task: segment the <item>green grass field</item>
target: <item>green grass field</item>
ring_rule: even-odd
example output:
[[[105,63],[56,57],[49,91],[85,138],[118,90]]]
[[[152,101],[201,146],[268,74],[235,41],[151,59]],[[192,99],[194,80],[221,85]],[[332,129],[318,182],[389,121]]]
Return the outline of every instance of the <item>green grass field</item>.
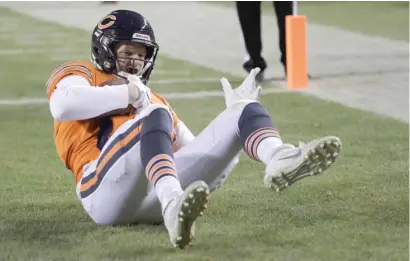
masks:
[[[0,261],[81,260],[87,261],[120,260],[194,260],[323,261],[336,260],[363,261],[367,260],[400,261],[409,259],[409,237],[408,166],[409,154],[408,125],[395,120],[295,93],[282,93],[263,96],[261,100],[270,112],[284,139],[289,142],[295,143],[330,134],[339,136],[344,143],[344,149],[338,161],[326,175],[307,179],[280,193],[265,189],[262,182],[263,166],[244,157],[223,187],[213,194],[208,210],[198,223],[197,238],[193,248],[181,251],[171,248],[165,228],[158,226],[100,227],[91,221],[76,198],[74,179],[57,158],[52,137],[53,125],[47,104],[27,105],[0,105],[2,134],[0,138],[0,210]],[[48,76],[55,66],[68,59],[88,59],[90,35],[86,32],[36,20],[0,8],[0,20],[4,25],[0,29],[0,58],[1,99],[15,99],[25,97],[46,97],[44,86]],[[227,76],[237,83],[240,79],[190,63],[161,56],[150,88],[160,92],[179,92],[201,90],[221,90],[219,82],[193,84],[179,83],[159,85],[154,82],[175,78],[215,78]],[[196,100],[169,99],[178,114],[196,134],[224,108],[223,98],[205,98]],[[175,76],[176,67],[181,75]]]

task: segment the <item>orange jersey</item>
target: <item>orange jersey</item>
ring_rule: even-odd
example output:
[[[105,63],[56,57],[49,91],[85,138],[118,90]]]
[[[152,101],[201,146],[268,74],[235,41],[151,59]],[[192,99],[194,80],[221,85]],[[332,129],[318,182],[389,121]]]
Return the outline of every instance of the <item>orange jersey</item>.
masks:
[[[121,115],[108,117],[104,119],[93,119],[77,121],[58,122],[54,121],[54,138],[58,155],[60,159],[64,162],[65,166],[73,172],[77,184],[82,176],[82,169],[85,164],[97,159],[100,153],[101,146],[98,145],[100,135],[104,132],[108,132],[108,138],[125,122],[135,117],[135,115]],[[47,93],[49,100],[56,87],[57,83],[66,76],[73,75],[78,75],[87,79],[91,86],[97,87],[106,81],[117,79],[114,75],[104,73],[93,66],[92,62],[84,61],[74,61],[63,64],[53,71],[46,84]],[[175,127],[179,120],[167,101],[163,97],[153,92],[151,102],[157,104],[164,104],[169,108],[173,116]],[[173,139],[175,132],[173,130]]]

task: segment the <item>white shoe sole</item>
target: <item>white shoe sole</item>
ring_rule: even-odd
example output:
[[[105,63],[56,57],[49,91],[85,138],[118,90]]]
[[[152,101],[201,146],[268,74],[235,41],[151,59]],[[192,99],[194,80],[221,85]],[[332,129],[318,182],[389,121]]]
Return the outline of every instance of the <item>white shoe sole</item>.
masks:
[[[174,247],[178,247],[182,249],[191,244],[194,236],[191,232],[195,221],[198,217],[203,215],[203,211],[207,208],[207,204],[209,199],[209,195],[210,191],[206,183],[202,181],[196,181],[186,188],[184,192],[183,198],[180,203],[178,217],[176,237]]]
[[[265,175],[264,181],[265,185],[276,190],[278,192],[286,188],[292,184],[306,177],[312,176],[323,173],[327,169],[335,162],[340,153],[342,144],[339,138],[331,136],[319,139],[319,142],[306,150],[301,157],[304,159],[291,170],[277,173],[273,173],[269,175]]]

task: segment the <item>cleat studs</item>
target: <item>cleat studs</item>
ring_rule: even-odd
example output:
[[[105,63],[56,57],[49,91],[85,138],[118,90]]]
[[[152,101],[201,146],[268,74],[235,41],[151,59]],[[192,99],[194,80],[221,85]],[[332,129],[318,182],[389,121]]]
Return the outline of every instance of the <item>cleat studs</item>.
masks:
[[[182,211],[180,211],[179,214],[180,216],[184,216],[184,212]]]
[[[317,166],[319,164],[317,163],[311,163],[309,167],[309,168],[313,168]]]
[[[334,152],[333,155],[333,157],[337,157],[339,154],[336,152]]]
[[[320,148],[324,148],[324,143],[320,143],[319,147],[320,145]]]
[[[208,207],[207,204],[204,204],[203,207],[205,209],[209,208]]]
[[[199,189],[198,187],[196,191],[199,192],[203,192],[204,190],[204,188],[203,187],[199,187]]]
[[[330,166],[332,163],[332,161],[327,161],[327,166]]]
[[[186,202],[184,202],[183,205],[184,207],[188,207],[190,205]]]
[[[189,198],[193,199],[194,197],[195,196],[191,193],[190,195],[189,193]]]
[[[318,173],[321,173],[322,172],[322,168],[318,168]]]
[[[177,241],[179,241],[183,239],[181,238],[183,237],[179,236],[177,237]]]
[[[203,216],[204,212],[201,211],[199,214],[201,216]]]
[[[181,216],[179,219],[179,222],[183,222],[184,220]]]

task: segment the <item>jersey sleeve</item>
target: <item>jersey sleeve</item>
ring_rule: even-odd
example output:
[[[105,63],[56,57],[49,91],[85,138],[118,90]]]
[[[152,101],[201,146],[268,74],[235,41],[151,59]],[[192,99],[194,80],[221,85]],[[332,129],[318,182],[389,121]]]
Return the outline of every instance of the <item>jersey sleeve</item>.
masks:
[[[50,76],[46,84],[46,90],[48,98],[50,98],[52,93],[56,89],[57,85],[58,82],[63,78],[70,75],[77,75],[82,77],[86,79],[90,84],[91,85],[93,85],[93,76],[92,72],[93,68],[91,68],[86,64],[79,62],[69,62],[71,63],[66,63],[60,66],[53,71]]]

